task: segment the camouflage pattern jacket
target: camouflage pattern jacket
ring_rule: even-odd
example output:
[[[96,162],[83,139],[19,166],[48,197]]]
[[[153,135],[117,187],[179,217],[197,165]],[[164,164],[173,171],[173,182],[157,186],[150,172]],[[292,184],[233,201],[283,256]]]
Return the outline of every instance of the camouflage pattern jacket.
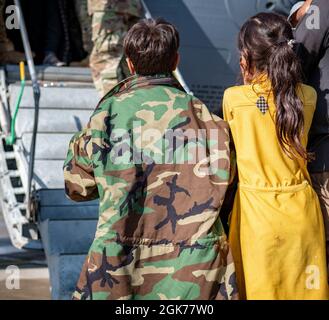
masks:
[[[73,297],[79,299],[229,299],[237,297],[234,266],[219,214],[228,183],[230,167],[229,134],[226,122],[211,114],[203,103],[194,97],[186,94],[174,78],[168,75],[146,77],[134,76],[120,83],[102,99],[92,116],[86,129],[72,137],[64,167],[64,175],[67,195],[76,202],[100,198],[99,220],[94,241],[87,257]]]

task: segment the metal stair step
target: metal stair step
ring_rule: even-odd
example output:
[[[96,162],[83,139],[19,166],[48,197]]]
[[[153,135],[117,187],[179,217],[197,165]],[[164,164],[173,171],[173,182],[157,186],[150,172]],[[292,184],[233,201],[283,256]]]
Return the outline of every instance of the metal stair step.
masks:
[[[38,196],[40,200],[40,204],[42,207],[53,206],[64,206],[66,207],[71,206],[82,205],[82,204],[98,206],[98,200],[91,201],[79,203],[73,201],[66,197],[65,193],[63,188],[59,189],[52,188],[54,189],[42,189],[38,191]]]
[[[15,178],[20,177],[20,172],[17,170],[11,170],[10,172],[9,170],[9,175],[11,178]]]
[[[90,86],[93,86],[93,82],[90,69],[81,67],[57,67],[41,65],[42,66],[36,66],[36,71],[39,81],[75,81],[90,84]],[[6,65],[7,81],[12,82],[19,80],[19,67],[16,65]],[[25,71],[26,73],[26,79],[28,80],[30,79],[28,67]]]
[[[67,109],[82,109],[93,110],[97,104],[100,98],[98,92],[93,88],[88,88],[68,87],[62,86],[64,87],[40,87],[41,92],[40,103],[40,109],[45,108],[54,108],[60,110]],[[34,107],[34,103],[32,86],[28,85],[25,88],[23,96],[21,102],[21,107]],[[16,83],[9,85],[9,87],[11,112],[13,112],[20,89],[20,84]]]
[[[54,300],[71,300],[74,291],[82,269],[82,266],[86,258],[87,252],[82,254],[68,255],[69,254],[54,255],[50,255],[47,257],[47,261],[49,269],[50,280],[52,285],[51,290],[51,298]]]
[[[62,110],[54,109],[40,109],[39,114],[38,133],[74,133],[80,130],[85,127],[88,122],[93,110],[86,110],[82,109],[70,110],[60,109]],[[30,108],[21,108],[18,113],[15,130],[17,137],[21,137],[25,133],[30,133],[33,131],[33,127],[34,109]]]
[[[55,160],[60,160],[64,161],[66,157],[68,149],[69,143],[73,135],[73,134],[54,133],[50,134],[39,133],[37,136],[37,140],[35,158],[37,160],[48,160],[46,159]],[[22,141],[23,147],[25,152],[30,153],[30,149],[32,138],[32,133],[25,133],[22,137]]]
[[[63,207],[59,206],[52,206],[40,207],[39,211],[38,216],[39,221],[44,221],[48,219],[55,220],[75,220],[94,219],[94,220],[98,219],[98,205],[89,205],[89,201],[88,203],[76,203],[76,205]]]
[[[63,164],[64,164],[63,160],[40,160],[36,159],[35,162],[34,176],[34,180],[36,184],[36,190],[43,189],[63,189],[64,187]]]
[[[96,201],[80,202],[75,202],[67,198],[63,189],[43,189],[38,191],[39,206],[38,221],[40,222],[44,221],[48,219],[53,220],[75,220],[98,219],[98,208],[99,202],[95,200]]]
[[[46,220],[39,223],[39,228],[43,244],[47,259],[52,287],[52,299],[70,299],[79,277],[83,263],[86,257],[93,239],[96,228],[97,220],[62,221],[60,220]]]
[[[5,159],[15,159],[15,153],[13,152],[5,152],[4,155],[5,155]]]
[[[41,233],[42,241],[47,255],[60,254],[75,254],[88,252],[96,231],[97,220],[50,220],[48,219],[39,223],[39,229]]]
[[[18,195],[19,194],[25,194],[25,190],[26,191],[23,187],[19,188],[13,188],[14,192],[14,194]]]

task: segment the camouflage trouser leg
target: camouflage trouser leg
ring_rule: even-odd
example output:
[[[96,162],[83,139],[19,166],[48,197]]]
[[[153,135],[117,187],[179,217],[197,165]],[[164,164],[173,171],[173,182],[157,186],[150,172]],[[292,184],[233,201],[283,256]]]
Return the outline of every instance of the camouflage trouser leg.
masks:
[[[2,14],[4,10],[5,4],[5,0],[0,0],[0,42],[0,52],[3,51],[13,51],[14,49],[14,47],[10,40],[7,37],[5,23],[5,18]]]
[[[100,93],[102,95],[106,94],[118,81],[122,77],[118,69],[123,59],[123,39],[129,28],[138,18],[126,19],[128,18],[110,11],[104,12],[97,12],[93,13],[92,22],[92,38],[94,45],[90,58],[90,65],[92,72],[93,78],[96,88]],[[121,72],[126,76],[128,76],[127,67],[125,67],[123,62]]]
[[[117,71],[122,55],[122,39],[125,32],[125,26],[121,17],[112,12],[95,12],[92,17],[92,38],[94,45],[90,58],[90,65],[92,72],[94,83],[98,91],[103,95],[117,83]]]
[[[93,47],[91,31],[92,27],[92,19],[91,15],[88,14],[88,0],[75,0],[75,5],[78,18],[81,27],[84,50],[90,54],[92,50]]]

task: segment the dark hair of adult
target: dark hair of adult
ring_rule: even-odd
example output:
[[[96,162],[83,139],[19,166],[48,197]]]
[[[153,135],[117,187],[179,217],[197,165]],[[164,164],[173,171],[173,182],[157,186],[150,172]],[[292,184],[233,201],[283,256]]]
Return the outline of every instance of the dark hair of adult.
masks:
[[[135,24],[128,32],[124,40],[124,49],[126,56],[130,59],[134,66],[136,73],[140,75],[152,75],[162,73],[171,73],[175,67],[179,45],[179,34],[176,28],[168,22],[162,19],[153,20],[151,19],[145,19]]]
[[[300,62],[294,51],[293,45],[289,40],[293,39],[293,35],[291,27],[285,17],[272,13],[259,13],[248,20],[242,27],[239,34],[238,44],[241,55],[246,59],[247,71],[252,74],[254,72],[267,74],[271,83],[276,106],[275,118],[276,126],[276,131],[280,145],[284,151],[289,157],[298,156],[306,160],[310,160],[312,156],[308,154],[302,143],[301,138],[304,127],[304,119],[303,104],[297,93],[297,89],[302,80],[302,70]]]

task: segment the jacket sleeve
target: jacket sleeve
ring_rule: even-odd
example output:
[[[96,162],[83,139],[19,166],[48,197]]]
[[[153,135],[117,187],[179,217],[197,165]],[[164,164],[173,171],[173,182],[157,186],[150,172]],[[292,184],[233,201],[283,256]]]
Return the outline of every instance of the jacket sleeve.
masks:
[[[64,164],[64,175],[66,196],[75,201],[89,201],[98,198],[98,189],[95,181],[92,158],[92,143],[91,130],[88,128],[74,135],[70,142],[67,157]]]

